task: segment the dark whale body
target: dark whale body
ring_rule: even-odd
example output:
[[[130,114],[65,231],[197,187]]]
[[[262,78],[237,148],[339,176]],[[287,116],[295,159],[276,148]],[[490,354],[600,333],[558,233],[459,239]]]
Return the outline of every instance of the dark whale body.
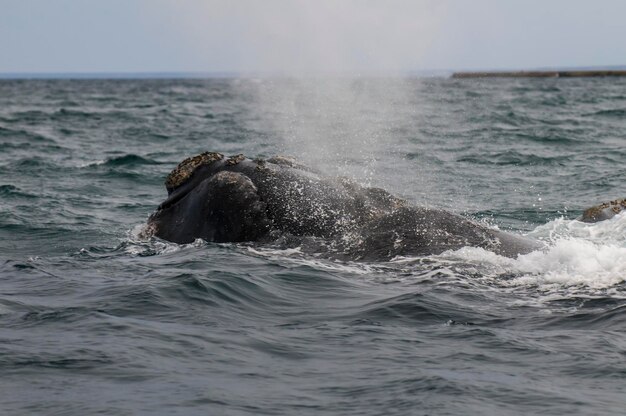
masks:
[[[166,186],[169,196],[149,219],[149,229],[158,237],[175,243],[189,243],[197,239],[213,242],[282,241],[324,252],[330,257],[357,260],[388,260],[398,256],[416,256],[436,254],[466,246],[481,247],[499,254],[511,257],[541,248],[541,244],[533,240],[489,228],[461,216],[442,210],[415,206],[379,188],[364,187],[346,178],[329,178],[288,158],[277,157],[265,160],[250,160],[241,155],[227,158],[218,153],[207,152],[182,161],[167,177]]]

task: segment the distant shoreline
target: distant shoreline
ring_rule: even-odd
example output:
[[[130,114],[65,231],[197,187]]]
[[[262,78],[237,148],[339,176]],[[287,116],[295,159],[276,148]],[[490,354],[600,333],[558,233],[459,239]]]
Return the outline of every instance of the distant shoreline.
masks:
[[[462,72],[455,72],[452,74],[452,78],[462,79],[463,78],[562,78],[585,77],[617,77],[626,76],[626,70],[568,70],[566,71],[492,71]]]

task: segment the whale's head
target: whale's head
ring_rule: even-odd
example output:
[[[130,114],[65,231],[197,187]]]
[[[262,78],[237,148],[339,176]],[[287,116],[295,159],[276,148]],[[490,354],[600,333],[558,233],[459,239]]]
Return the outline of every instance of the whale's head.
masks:
[[[603,203],[599,205],[586,209],[581,216],[577,219],[580,221],[591,223],[597,222],[609,219],[622,212],[626,209],[626,198]]]
[[[266,213],[266,206],[259,196],[255,184],[243,171],[251,171],[256,164],[239,155],[226,158],[220,153],[206,152],[182,161],[167,177],[165,183],[168,193],[168,197],[151,216],[148,221],[151,234],[178,243],[189,243],[198,238],[214,242],[255,241],[267,233],[270,225]]]

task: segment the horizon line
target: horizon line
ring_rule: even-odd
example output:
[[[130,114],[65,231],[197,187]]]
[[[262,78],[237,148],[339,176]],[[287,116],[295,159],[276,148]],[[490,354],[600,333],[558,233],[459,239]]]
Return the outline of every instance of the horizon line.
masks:
[[[356,70],[352,71],[111,71],[75,71],[61,72],[57,71],[25,72],[0,72],[0,79],[119,79],[167,79],[178,78],[195,79],[218,78],[265,78],[288,77],[317,76],[387,76],[391,75],[416,76],[443,76],[452,74],[453,70],[389,70],[373,71]]]
[[[531,67],[526,69],[514,68],[505,68],[443,69],[397,70],[350,70],[340,71],[336,70],[286,71],[237,71],[233,70],[215,71],[85,71],[36,71],[30,72],[24,71],[0,72],[0,80],[55,79],[153,79],[187,79],[234,78],[276,78],[329,76],[334,77],[376,77],[395,76],[418,77],[447,77],[456,72],[533,71],[599,70],[612,70],[617,69],[626,70],[626,65],[605,65],[603,66],[561,66]]]

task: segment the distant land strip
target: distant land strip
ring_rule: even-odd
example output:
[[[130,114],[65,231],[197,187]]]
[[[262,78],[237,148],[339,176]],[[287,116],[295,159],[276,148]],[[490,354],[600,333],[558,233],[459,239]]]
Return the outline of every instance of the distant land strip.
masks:
[[[559,71],[545,71],[502,71],[466,72],[456,72],[452,74],[452,78],[539,78],[560,77],[564,78],[579,77],[613,77],[626,76],[626,70],[581,70]]]

